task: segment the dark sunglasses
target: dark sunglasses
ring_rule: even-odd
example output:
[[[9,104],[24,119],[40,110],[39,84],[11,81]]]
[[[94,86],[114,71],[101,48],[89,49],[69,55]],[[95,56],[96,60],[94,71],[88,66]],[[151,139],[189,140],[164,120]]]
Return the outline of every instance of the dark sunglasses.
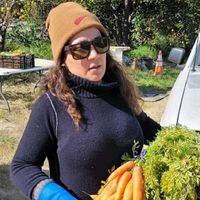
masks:
[[[68,45],[64,47],[64,51],[70,51],[72,55],[72,57],[76,60],[78,60],[83,59],[88,57],[91,51],[91,46],[92,44],[94,48],[98,54],[103,54],[109,51],[110,45],[109,37],[96,37],[94,40],[90,41],[84,41],[77,44],[69,45]]]

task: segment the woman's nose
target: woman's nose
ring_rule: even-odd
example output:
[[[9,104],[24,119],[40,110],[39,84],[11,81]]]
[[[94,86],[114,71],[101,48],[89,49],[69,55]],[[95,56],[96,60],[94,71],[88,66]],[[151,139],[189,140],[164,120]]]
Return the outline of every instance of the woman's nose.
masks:
[[[91,45],[91,49],[90,53],[88,57],[88,60],[96,58],[98,54],[95,49],[93,45]]]

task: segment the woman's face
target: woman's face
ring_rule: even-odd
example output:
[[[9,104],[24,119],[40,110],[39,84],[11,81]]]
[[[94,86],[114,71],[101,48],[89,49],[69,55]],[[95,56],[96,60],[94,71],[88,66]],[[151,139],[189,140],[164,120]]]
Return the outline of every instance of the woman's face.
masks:
[[[95,82],[101,81],[105,73],[106,69],[106,53],[100,54],[97,53],[92,44],[91,46],[91,50],[88,56],[88,57],[81,59],[78,60],[74,59],[70,51],[68,51],[66,57],[65,64],[69,71],[73,74],[81,77],[88,80],[93,81],[97,81]],[[77,44],[84,41],[92,41],[96,38],[100,36],[101,36],[101,34],[99,30],[95,28],[89,28],[82,31],[77,34],[69,41],[69,45],[72,45]]]

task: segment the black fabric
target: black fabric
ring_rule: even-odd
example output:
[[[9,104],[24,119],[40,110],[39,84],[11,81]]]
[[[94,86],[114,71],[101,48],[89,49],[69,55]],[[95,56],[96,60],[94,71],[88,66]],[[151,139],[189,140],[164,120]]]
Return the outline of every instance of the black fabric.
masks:
[[[49,164],[49,166],[50,178],[54,180],[54,182],[58,184],[64,188],[69,192],[75,197],[76,197],[77,200],[82,200],[84,199],[80,199],[78,196],[77,197],[75,193],[67,188],[67,186],[66,186],[61,182],[60,177],[59,162],[57,152],[57,139],[54,134],[50,134],[51,141],[52,145],[52,149],[51,153],[47,156]]]
[[[50,170],[49,168],[50,172],[50,177],[57,183],[61,185],[60,177],[59,164],[57,153],[57,139],[54,134],[50,134],[50,136],[52,144],[52,150],[50,154],[48,155],[48,159]]]
[[[142,112],[141,113],[137,118],[142,128],[144,137],[144,144],[149,144],[149,142],[153,141],[155,139],[156,135],[155,133],[157,133],[160,129],[161,131],[161,127],[160,124],[159,124],[152,119],[148,116],[147,115],[146,113]]]

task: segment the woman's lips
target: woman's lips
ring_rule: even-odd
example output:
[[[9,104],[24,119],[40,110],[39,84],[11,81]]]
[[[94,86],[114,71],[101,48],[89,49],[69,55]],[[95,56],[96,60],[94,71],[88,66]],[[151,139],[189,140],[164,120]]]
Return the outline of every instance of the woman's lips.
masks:
[[[101,65],[96,65],[91,67],[90,66],[89,70],[93,70],[97,69],[101,67]]]

